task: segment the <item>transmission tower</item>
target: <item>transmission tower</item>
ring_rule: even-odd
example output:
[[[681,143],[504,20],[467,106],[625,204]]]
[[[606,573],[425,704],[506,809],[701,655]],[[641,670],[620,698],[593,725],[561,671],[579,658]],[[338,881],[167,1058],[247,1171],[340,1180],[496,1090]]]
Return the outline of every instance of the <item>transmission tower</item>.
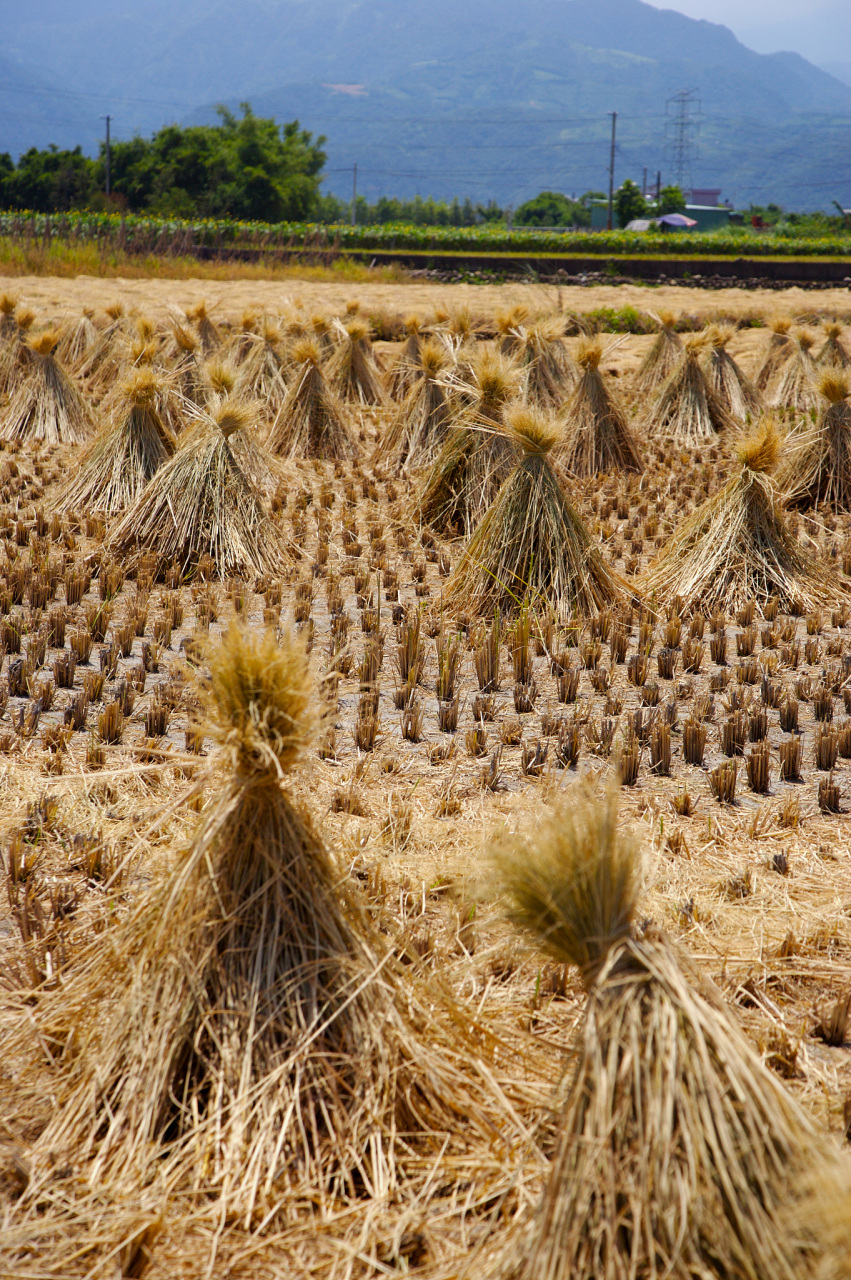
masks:
[[[701,104],[692,90],[680,90],[666,102],[666,141],[665,154],[672,166],[675,183],[684,191],[690,189],[693,183],[692,164],[699,156],[697,141],[701,112]]]

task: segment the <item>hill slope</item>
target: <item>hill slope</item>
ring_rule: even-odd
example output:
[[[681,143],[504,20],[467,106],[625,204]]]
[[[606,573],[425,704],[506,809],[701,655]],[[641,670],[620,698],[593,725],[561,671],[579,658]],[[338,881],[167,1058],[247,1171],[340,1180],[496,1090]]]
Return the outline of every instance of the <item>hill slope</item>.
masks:
[[[487,195],[515,203],[547,185],[575,192],[606,184],[608,111],[620,112],[616,179],[663,169],[663,180],[673,176],[666,102],[680,88],[693,89],[703,106],[699,159],[690,168],[695,184],[720,186],[739,201],[774,198],[803,207],[839,199],[851,204],[851,183],[842,183],[833,171],[851,120],[851,88],[793,54],[759,55],[743,47],[726,28],[632,0],[472,0],[450,0],[273,0],[186,0],[178,7],[163,0],[79,1],[71,8],[57,0],[42,0],[36,21],[24,7],[0,0],[6,55],[72,94],[101,96],[57,99],[50,124],[49,98],[34,96],[32,141],[67,143],[67,103],[90,119],[88,147],[100,134],[99,114],[111,111],[119,137],[154,128],[168,119],[207,119],[212,102],[250,100],[256,110],[292,118],[329,138],[329,170],[359,162],[360,188],[372,198],[382,192]],[[343,192],[351,179],[330,173],[328,182]],[[0,125],[0,150],[19,147],[5,139],[6,123]]]

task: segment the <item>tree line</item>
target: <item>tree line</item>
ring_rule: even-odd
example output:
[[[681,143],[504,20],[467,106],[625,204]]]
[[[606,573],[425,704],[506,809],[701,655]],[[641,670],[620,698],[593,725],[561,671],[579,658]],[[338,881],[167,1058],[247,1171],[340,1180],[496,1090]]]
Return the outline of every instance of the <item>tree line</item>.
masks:
[[[324,136],[313,136],[295,121],[279,125],[274,119],[255,116],[248,104],[242,104],[240,116],[220,106],[218,124],[190,126],[168,125],[149,137],[113,142],[110,153],[111,196],[106,195],[106,149],[103,143],[96,158],[84,155],[80,147],[63,150],[53,146],[25,151],[15,163],[8,153],[0,154],[0,208],[50,213],[84,209],[127,211],[165,217],[211,217],[276,222],[285,221],[348,222],[352,213],[350,202],[320,191],[326,157]],[[545,191],[511,211],[492,200],[485,204],[464,200],[440,201],[429,198],[402,199],[382,196],[374,204],[359,196],[355,205],[355,222],[367,225],[394,223],[460,227],[511,221],[516,226],[589,227],[591,202],[605,195],[591,190],[575,200],[554,191]],[[615,195],[615,210],[620,226],[648,211],[638,187],[628,179]],[[657,213],[685,207],[681,191],[665,187]]]

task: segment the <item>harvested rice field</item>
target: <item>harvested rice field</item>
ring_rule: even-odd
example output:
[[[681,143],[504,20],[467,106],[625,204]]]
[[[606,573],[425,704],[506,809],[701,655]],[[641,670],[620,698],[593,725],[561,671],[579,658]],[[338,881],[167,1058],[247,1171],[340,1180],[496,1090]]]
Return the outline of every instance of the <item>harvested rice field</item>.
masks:
[[[851,336],[848,292],[420,285],[19,279],[0,282],[0,1214],[0,1276],[181,1276],[579,1280],[846,1277],[851,1218]],[[643,316],[643,334],[600,333],[599,308],[632,306]]]

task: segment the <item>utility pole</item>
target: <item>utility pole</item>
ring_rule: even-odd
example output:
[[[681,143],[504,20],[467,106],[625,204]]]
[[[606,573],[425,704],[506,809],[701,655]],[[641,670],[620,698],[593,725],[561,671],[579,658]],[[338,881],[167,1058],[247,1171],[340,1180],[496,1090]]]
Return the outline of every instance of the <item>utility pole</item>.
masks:
[[[357,186],[357,164],[356,161],[353,165],[353,186],[351,208],[351,224],[352,226],[356,225]]]
[[[111,150],[110,131],[111,115],[102,116],[106,123],[105,173],[105,193],[108,199],[111,194]]]
[[[642,195],[646,200],[647,192],[647,179],[648,171],[647,166],[644,166],[643,171]]]
[[[613,227],[614,176],[616,144],[616,131],[617,111],[610,112],[612,120],[611,145],[610,155],[609,180],[608,221],[608,230],[611,231]]]
[[[656,190],[656,198],[657,206],[659,202],[661,194],[661,171],[657,171]]]

